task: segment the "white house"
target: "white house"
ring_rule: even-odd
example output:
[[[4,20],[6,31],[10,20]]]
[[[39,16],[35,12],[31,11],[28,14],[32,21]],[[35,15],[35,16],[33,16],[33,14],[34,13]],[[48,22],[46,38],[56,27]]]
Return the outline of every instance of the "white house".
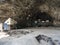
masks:
[[[14,20],[15,19],[9,18],[7,19],[3,20],[5,21],[0,21],[1,22],[0,25],[0,30],[1,32],[5,30],[10,30],[15,29],[16,25],[14,25],[18,23]]]
[[[15,25],[16,24],[18,23],[14,20],[15,19],[9,18],[4,22],[4,27],[5,25],[4,30],[9,30],[14,29]]]
[[[15,19],[10,18],[9,18],[3,23],[6,23],[8,25],[13,25],[18,23],[14,20]]]
[[[3,23],[0,23],[0,32],[4,31],[3,30]]]

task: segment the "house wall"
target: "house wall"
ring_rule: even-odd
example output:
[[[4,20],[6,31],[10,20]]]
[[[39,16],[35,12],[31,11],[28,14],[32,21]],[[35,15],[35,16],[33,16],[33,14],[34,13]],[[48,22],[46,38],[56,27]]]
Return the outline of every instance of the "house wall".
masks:
[[[0,30],[2,33],[3,29],[3,23],[0,23]]]

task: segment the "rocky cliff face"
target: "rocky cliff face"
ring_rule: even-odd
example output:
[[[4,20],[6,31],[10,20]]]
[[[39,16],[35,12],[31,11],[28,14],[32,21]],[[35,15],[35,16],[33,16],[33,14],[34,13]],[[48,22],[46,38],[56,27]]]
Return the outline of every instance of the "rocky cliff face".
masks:
[[[50,16],[56,21],[60,21],[60,17],[59,19],[60,15],[60,0],[5,0],[5,2],[4,0],[2,4],[0,4],[0,17],[13,17],[13,18],[18,20],[19,23],[22,22],[26,21],[25,22],[28,20],[32,20],[33,18],[35,21],[36,16],[33,15],[37,15],[38,12],[43,13],[44,12],[48,14]],[[30,15],[30,16],[29,17],[29,15]],[[41,16],[41,15],[40,14],[40,16]],[[43,18],[44,18],[44,17],[43,16]],[[31,22],[32,21],[30,21],[30,22]],[[25,24],[25,23],[24,22],[24,24]]]
[[[18,15],[23,15],[21,13],[23,13],[24,12],[24,15],[25,15],[25,13],[26,13],[26,15],[28,15],[26,12],[28,11],[30,11],[29,9],[32,8],[37,11],[36,9],[40,10],[41,12],[45,12],[51,15],[51,16],[54,17],[56,20],[60,20],[59,17],[60,17],[60,8],[59,7],[60,7],[59,3],[60,1],[59,0],[26,0],[24,1],[24,0],[21,1],[21,0],[11,0],[11,1],[9,1],[7,0],[7,2],[13,3],[15,7],[18,12],[17,13],[18,13]],[[32,12],[33,10],[31,10]],[[26,11],[26,10],[28,10]],[[20,13],[20,12],[22,12]],[[35,13],[33,12],[33,13]],[[20,8],[19,8],[20,7]]]
[[[7,3],[3,3],[5,4],[0,4],[0,17],[10,17],[15,15],[14,11],[14,7],[11,5]]]

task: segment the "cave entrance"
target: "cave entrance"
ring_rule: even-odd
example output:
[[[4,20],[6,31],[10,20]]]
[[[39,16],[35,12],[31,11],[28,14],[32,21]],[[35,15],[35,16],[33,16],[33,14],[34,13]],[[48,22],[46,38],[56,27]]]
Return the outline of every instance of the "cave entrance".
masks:
[[[37,12],[34,16],[36,20],[38,19],[45,20],[43,21],[49,20],[51,23],[53,20],[53,18],[47,13],[44,12],[40,13],[42,12]]]
[[[48,13],[44,12],[36,12],[38,13],[34,13],[34,15],[32,17],[32,23],[33,21],[32,25],[35,26],[52,26],[53,22],[53,19]]]
[[[22,22],[23,23],[18,23],[19,26],[19,24],[21,25],[17,28],[21,28],[30,27],[35,27],[48,26],[53,26],[53,19],[48,13],[44,12],[43,12],[37,11],[39,12],[32,12],[32,14],[27,16],[26,18],[27,19]]]

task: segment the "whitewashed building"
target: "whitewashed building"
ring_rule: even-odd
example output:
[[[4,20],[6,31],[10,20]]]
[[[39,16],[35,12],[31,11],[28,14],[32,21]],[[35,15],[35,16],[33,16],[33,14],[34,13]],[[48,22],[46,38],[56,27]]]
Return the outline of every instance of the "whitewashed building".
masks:
[[[3,23],[0,23],[0,32],[4,31],[3,30]]]
[[[16,28],[16,25],[14,25],[18,23],[14,20],[15,19],[9,18],[7,19],[3,22],[0,21],[1,22],[0,25],[0,32],[1,32],[5,30],[11,30]]]
[[[5,25],[4,30],[10,30],[15,28],[15,24],[17,24],[17,22],[13,19],[12,18],[8,18],[4,23],[4,27]]]

